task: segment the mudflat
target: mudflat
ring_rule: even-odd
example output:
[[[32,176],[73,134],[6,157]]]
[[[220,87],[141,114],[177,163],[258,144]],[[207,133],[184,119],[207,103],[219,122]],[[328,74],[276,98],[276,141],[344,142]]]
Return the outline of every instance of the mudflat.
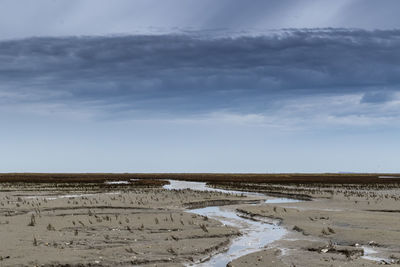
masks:
[[[267,203],[239,208],[237,212],[255,220],[279,220],[281,225],[291,231],[284,238],[271,244],[262,251],[248,255],[231,262],[229,266],[375,266],[379,264],[400,265],[400,191],[397,184],[345,184],[299,184],[293,185],[247,184],[253,191],[264,192],[274,192],[283,195],[297,195],[308,200],[290,203]],[[228,185],[223,188],[234,188],[237,186]],[[242,184],[239,188],[246,188],[246,184]]]
[[[239,181],[237,175],[230,181],[210,179],[208,186],[220,190],[231,190],[240,191],[234,193],[202,191],[189,189],[167,190],[162,187],[169,183],[162,179],[150,180],[128,177],[120,182],[116,179],[90,181],[77,181],[70,183],[63,177],[40,179],[34,183],[23,181],[2,181],[0,195],[0,266],[195,266],[201,263],[206,266],[209,259],[227,250],[238,236],[247,234],[241,228],[228,226],[216,219],[192,213],[189,209],[224,205],[246,221],[257,221],[278,226],[287,230],[286,235],[264,247],[257,247],[257,251],[226,262],[227,266],[373,266],[381,264],[400,265],[400,193],[398,180],[385,180],[381,183],[373,176],[374,182],[361,183],[356,179],[351,182],[342,183],[335,178],[326,183],[315,180],[315,176],[294,181],[291,177],[280,183],[274,180]],[[299,200],[298,202],[278,203],[274,197],[285,197]],[[50,179],[60,179],[51,183]],[[256,191],[260,194],[248,194]]]
[[[97,188],[91,184],[90,188],[80,183],[79,188],[73,186],[57,187],[53,184],[3,184],[0,194],[0,266],[126,266],[139,265],[178,266],[188,262],[199,262],[226,248],[232,238],[240,234],[240,230],[226,226],[219,222],[206,217],[186,212],[188,206],[200,206],[224,203],[238,203],[249,200],[241,195],[231,195],[215,192],[202,192],[190,190],[165,190],[158,187],[132,187],[128,189],[126,185]]]

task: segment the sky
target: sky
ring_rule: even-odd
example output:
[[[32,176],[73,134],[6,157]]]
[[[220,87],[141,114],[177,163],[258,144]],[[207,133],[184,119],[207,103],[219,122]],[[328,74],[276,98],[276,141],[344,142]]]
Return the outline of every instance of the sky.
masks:
[[[344,0],[330,1],[296,0],[234,0],[163,0],[40,0],[34,1],[0,0],[0,172],[247,172],[266,173],[299,172],[400,172],[400,21],[398,17],[400,1]]]

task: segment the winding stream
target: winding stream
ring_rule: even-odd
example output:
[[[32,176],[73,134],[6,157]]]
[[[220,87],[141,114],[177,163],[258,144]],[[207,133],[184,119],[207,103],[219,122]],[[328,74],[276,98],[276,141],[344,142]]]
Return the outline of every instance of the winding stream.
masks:
[[[206,258],[202,263],[188,265],[191,266],[195,265],[201,267],[225,267],[231,261],[247,254],[259,251],[267,245],[282,238],[288,231],[284,228],[280,226],[278,221],[258,221],[247,219],[238,215],[234,206],[215,206],[196,209],[191,209],[190,212],[201,215],[206,216],[219,221],[226,225],[240,229],[242,235],[232,240],[229,249],[225,252],[213,255],[210,259]],[[226,193],[243,195],[251,197],[260,197],[260,201],[265,201],[265,203],[289,203],[300,202],[301,200],[285,198],[269,198],[264,194],[253,192],[249,192],[229,190],[208,187],[205,182],[189,182],[185,181],[169,180],[170,184],[165,186],[164,189],[174,190],[191,189],[201,191],[210,191]],[[363,246],[364,254],[362,258],[377,262],[390,262],[390,260],[375,256],[376,252],[372,247]]]
[[[201,263],[193,264],[187,266],[214,267],[225,267],[231,261],[247,254],[259,251],[269,244],[282,238],[288,231],[284,228],[279,226],[279,222],[270,220],[266,221],[258,221],[252,220],[239,216],[234,205],[226,206],[214,206],[188,210],[192,213],[205,216],[219,221],[226,225],[240,229],[242,235],[232,240],[230,246],[227,251],[213,255],[211,258],[204,258]],[[271,203],[289,203],[300,202],[301,200],[285,198],[271,198],[266,195],[261,193],[229,190],[208,187],[205,182],[189,182],[185,181],[169,180],[170,184],[164,186],[163,189],[174,190],[178,190],[189,189],[201,191],[211,191],[225,193],[242,195],[250,197],[255,197],[259,198],[260,202]],[[364,254],[362,258],[377,262],[390,262],[390,259],[377,257],[378,251],[369,246],[363,246]],[[90,196],[96,194],[62,194],[60,195],[42,195],[24,196],[28,199],[42,197],[48,200],[53,200],[59,198]],[[126,181],[117,181],[115,182],[106,182],[112,184],[126,184]],[[108,194],[118,194],[118,192],[109,192]]]
[[[213,256],[205,262],[196,264],[196,266],[200,266],[225,267],[230,261],[250,253],[258,251],[268,244],[282,238],[288,232],[282,227],[280,227],[276,221],[256,221],[240,217],[232,206],[215,206],[189,210],[190,212],[208,217],[219,221],[226,225],[236,227],[241,230],[242,235],[232,240],[230,247],[226,252],[220,253]],[[192,182],[169,180],[170,184],[163,187],[170,190],[189,189],[203,191],[212,191],[235,194],[241,194],[252,197],[263,197],[259,199],[268,203],[279,203],[300,202],[298,200],[283,198],[266,199],[266,195],[259,193],[228,190],[213,188],[209,187],[203,182]]]

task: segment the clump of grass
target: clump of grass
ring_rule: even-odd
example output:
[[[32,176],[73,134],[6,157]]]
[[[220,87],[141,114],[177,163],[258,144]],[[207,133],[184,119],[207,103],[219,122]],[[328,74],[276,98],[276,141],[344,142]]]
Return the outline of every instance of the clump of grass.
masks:
[[[47,230],[50,231],[55,231],[54,225],[53,227],[51,223],[49,223],[47,227]]]
[[[325,229],[324,227],[321,232],[323,235],[329,235],[329,234]]]
[[[306,236],[309,235],[304,231],[305,230],[301,228],[296,225],[291,229],[294,231],[300,232],[301,233]]]
[[[31,219],[28,225],[29,226],[35,226],[36,224],[36,219],[34,214],[32,214],[31,217]]]
[[[335,233],[334,229],[333,229],[329,227],[327,227],[327,228],[330,233],[335,234]]]
[[[203,231],[208,233],[209,232],[207,228],[206,229],[206,225],[202,224],[200,224],[200,227]]]
[[[291,229],[298,232],[303,232],[304,230],[296,225]]]

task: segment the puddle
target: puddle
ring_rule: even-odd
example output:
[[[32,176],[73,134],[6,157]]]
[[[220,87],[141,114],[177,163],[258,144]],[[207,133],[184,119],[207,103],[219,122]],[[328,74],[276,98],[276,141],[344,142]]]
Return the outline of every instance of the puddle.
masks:
[[[103,183],[111,185],[114,184],[128,184],[131,182],[127,181],[106,181]]]
[[[270,204],[278,203],[282,204],[283,203],[294,203],[301,202],[301,200],[296,199],[280,198],[276,198],[272,199],[268,199],[264,202]]]
[[[383,258],[374,256],[374,255],[379,253],[379,252],[370,247],[364,246],[361,247],[364,249],[364,256],[361,257],[361,258],[373,261],[382,262],[390,262],[390,260],[386,258]]]

